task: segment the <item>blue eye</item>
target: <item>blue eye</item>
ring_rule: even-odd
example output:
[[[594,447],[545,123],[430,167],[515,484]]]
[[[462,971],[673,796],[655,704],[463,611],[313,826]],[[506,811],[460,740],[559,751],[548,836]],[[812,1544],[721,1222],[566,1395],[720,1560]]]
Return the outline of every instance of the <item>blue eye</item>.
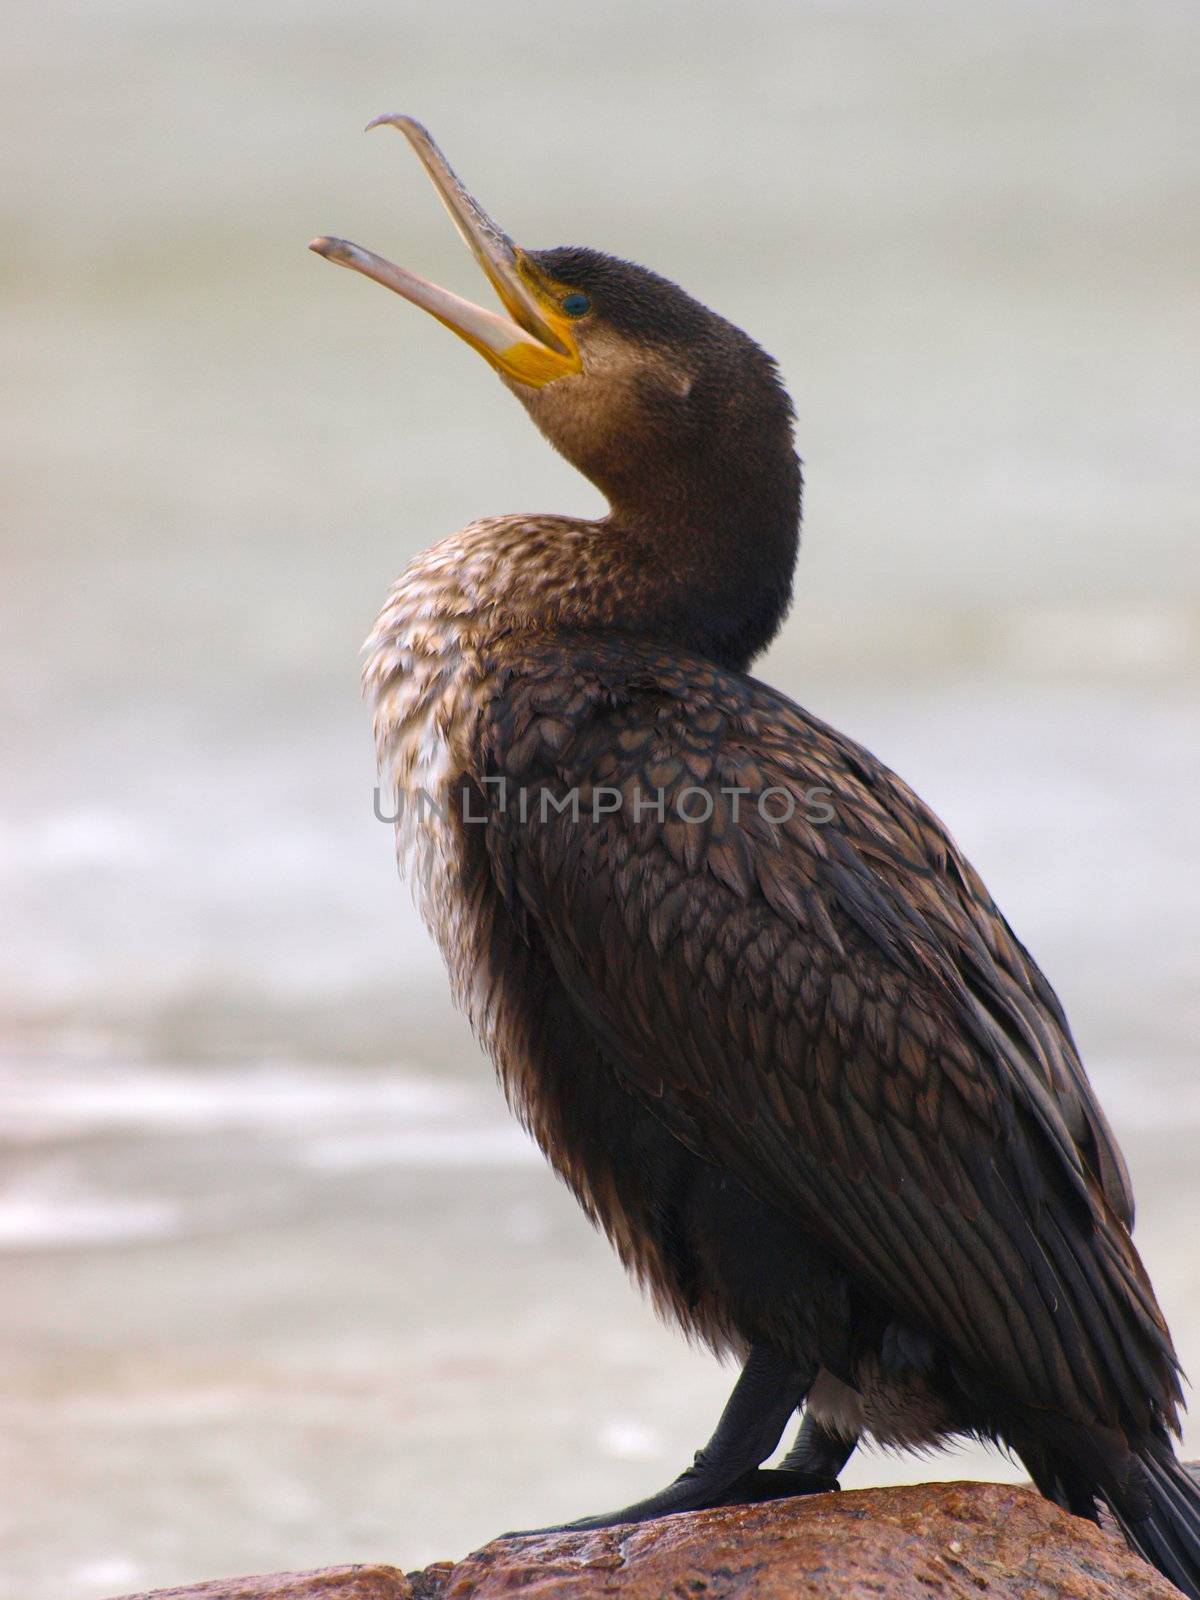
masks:
[[[591,300],[587,294],[580,292],[573,292],[566,295],[562,302],[562,309],[569,317],[578,318],[587,314],[591,309]]]

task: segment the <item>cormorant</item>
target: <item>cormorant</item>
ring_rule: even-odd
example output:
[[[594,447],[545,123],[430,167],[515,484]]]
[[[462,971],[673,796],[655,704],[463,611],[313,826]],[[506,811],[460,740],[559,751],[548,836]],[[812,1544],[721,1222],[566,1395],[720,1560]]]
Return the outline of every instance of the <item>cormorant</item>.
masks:
[[[965,1434],[1015,1450],[1045,1496],[1087,1519],[1106,1503],[1133,1546],[1189,1595],[1200,1596],[1200,1492],[1173,1455],[1182,1395],[1170,1335],[1131,1237],[1133,1202],[1126,1165],[1088,1082],[1057,996],[937,817],[870,753],[747,673],[790,605],[802,497],[791,406],[772,359],[744,333],[653,272],[586,248],[520,249],[476,206],[420,123],[389,115],[416,151],[506,311],[486,311],[346,241],[321,237],[311,248],[419,304],[481,352],[550,442],[607,497],[603,519],[508,514],[476,522],[415,558],[394,587],[370,637],[365,672],[382,771],[402,802],[397,846],[461,1003],[494,1061],[507,1096],[555,1169],[665,1315],[744,1367],[711,1440],[666,1490],[582,1527],[835,1487],[859,1436],[917,1448]],[[804,1419],[781,1468],[762,1468],[797,1408]]]

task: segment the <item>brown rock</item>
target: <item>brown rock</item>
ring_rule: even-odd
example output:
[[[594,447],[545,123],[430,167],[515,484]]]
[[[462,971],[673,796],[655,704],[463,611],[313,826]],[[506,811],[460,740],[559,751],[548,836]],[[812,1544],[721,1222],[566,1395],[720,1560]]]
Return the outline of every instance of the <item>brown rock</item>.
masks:
[[[391,1567],[346,1567],[218,1582],[156,1593],[152,1600],[497,1600],[519,1594],[523,1600],[827,1600],[859,1600],[874,1595],[896,1600],[1179,1600],[1178,1592],[1113,1535],[1071,1516],[1024,1487],[981,1483],[953,1483],[847,1492],[746,1507],[723,1508],[589,1533],[534,1535],[493,1542],[456,1564],[440,1563],[407,1576]]]
[[[413,1588],[408,1578],[396,1567],[378,1565],[350,1565],[303,1572],[280,1573],[220,1580],[129,1597],[123,1600],[414,1600]]]

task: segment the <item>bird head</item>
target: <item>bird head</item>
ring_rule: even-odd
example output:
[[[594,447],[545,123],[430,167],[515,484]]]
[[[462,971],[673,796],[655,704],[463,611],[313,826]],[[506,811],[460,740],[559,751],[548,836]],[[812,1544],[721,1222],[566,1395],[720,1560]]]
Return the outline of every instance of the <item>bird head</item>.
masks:
[[[412,117],[389,114],[368,125],[396,127],[407,138],[504,308],[501,312],[476,305],[349,241],[321,236],[309,247],[327,259],[372,278],[431,314],[485,357],[551,443],[605,493],[613,508],[654,512],[704,488],[711,504],[716,474],[726,491],[757,472],[765,454],[782,455],[792,467],[791,408],[774,363],[752,339],[668,280],[643,267],[580,246],[528,251],[514,243],[469,194],[426,129]]]

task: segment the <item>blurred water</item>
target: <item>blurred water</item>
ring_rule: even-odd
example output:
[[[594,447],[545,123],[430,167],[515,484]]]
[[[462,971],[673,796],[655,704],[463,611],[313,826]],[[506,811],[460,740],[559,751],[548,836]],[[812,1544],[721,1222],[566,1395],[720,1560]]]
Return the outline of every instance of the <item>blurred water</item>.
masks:
[[[342,232],[476,296],[474,270],[401,140],[357,130],[385,108],[420,113],[497,217],[531,245],[579,239],[648,261],[747,326],[779,357],[797,401],[809,483],[797,609],[763,673],[877,749],[940,809],[1058,985],[1136,1171],[1141,1241],[1188,1366],[1200,1371],[1197,1130],[1200,574],[1195,527],[1196,12],[1190,4],[806,3],[525,5],[103,0],[46,6],[15,0],[0,61],[3,254],[0,937],[3,1501],[0,1594],[50,1600],[274,1566],[453,1555],[496,1530],[622,1501],[676,1470],[707,1429],[729,1377],[657,1325],[505,1117],[392,868],[390,838],[371,815],[372,764],[354,654],[390,579],[412,551],[485,511],[598,506],[472,355],[416,313],[304,252],[312,233]],[[936,1464],[866,1460],[852,1479],[1004,1469],[973,1455]]]

